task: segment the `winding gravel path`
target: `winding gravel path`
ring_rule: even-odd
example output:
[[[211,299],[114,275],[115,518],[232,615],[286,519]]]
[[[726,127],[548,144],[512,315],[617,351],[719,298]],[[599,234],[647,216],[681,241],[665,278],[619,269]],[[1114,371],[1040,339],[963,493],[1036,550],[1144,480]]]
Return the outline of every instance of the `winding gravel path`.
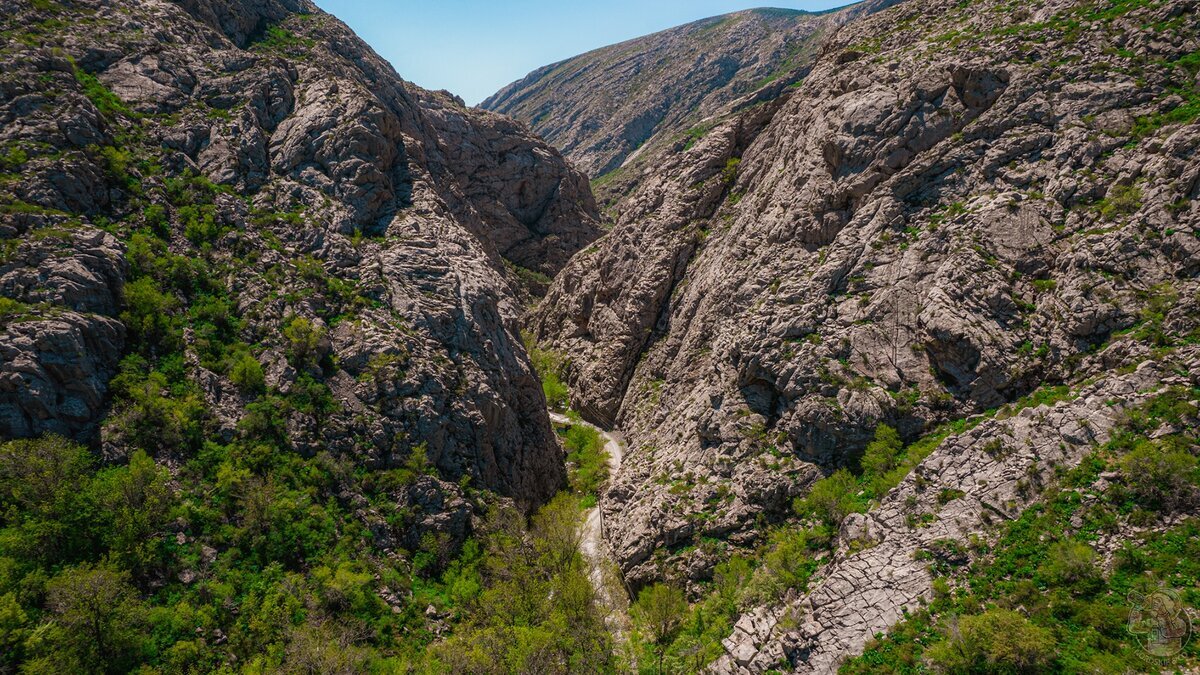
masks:
[[[588,574],[601,605],[606,611],[606,623],[620,646],[626,644],[630,623],[628,612],[628,598],[622,588],[622,582],[604,537],[604,525],[602,512],[598,504],[584,512],[584,519],[580,532],[580,550],[589,567]],[[604,439],[610,478],[618,471],[622,463],[624,446],[619,433],[607,431],[585,421],[575,421],[557,412],[550,412],[550,418],[557,424],[578,424],[597,430]]]

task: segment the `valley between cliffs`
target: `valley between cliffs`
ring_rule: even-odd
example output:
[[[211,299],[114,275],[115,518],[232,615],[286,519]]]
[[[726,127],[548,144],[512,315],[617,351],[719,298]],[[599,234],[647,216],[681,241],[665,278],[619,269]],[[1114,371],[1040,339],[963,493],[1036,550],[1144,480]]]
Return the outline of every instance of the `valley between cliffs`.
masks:
[[[598,601],[606,614],[605,622],[613,633],[617,644],[627,647],[629,638],[630,620],[628,613],[629,600],[627,592],[605,538],[603,516],[600,506],[596,504],[583,511],[580,535],[579,550],[588,567],[588,577],[594,587]],[[603,440],[602,452],[604,456],[607,473],[616,474],[620,469],[623,457],[623,443],[618,433],[606,431],[588,423],[551,411],[550,416],[551,421],[560,425],[582,424],[596,431]]]
[[[542,67],[472,109],[451,93],[412,85],[340,21],[307,0],[0,0],[0,673],[720,673],[882,673],[1189,672],[1199,668],[1200,548],[1200,0],[872,0],[825,13],[759,8],[703,20]]]

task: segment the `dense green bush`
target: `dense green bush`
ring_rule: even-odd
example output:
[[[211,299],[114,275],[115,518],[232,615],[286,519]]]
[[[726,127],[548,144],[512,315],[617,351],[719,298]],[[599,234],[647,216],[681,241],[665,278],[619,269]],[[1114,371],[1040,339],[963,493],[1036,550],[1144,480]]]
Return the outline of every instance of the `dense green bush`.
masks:
[[[176,373],[174,379],[163,369],[150,371],[146,360],[133,354],[122,362],[121,371],[109,387],[122,399],[114,412],[113,424],[134,447],[166,451],[195,450],[202,441],[207,413],[201,396],[193,384],[182,381],[181,373]],[[166,369],[179,364],[166,363]]]
[[[689,606],[682,590],[666,584],[655,584],[641,590],[631,610],[646,641],[651,647],[657,659],[657,672],[662,673],[664,660],[667,650],[684,624]]]
[[[570,465],[570,483],[573,490],[593,503],[597,496],[600,488],[608,478],[608,455],[604,448],[604,439],[595,428],[582,424],[570,424],[560,431],[564,448],[567,452],[567,461]]]
[[[903,445],[899,435],[895,429],[889,426],[881,424],[876,429],[874,439],[866,448],[860,463],[864,475],[875,477],[883,476],[898,466]]]
[[[142,277],[125,285],[125,308],[120,317],[129,331],[131,340],[143,354],[164,353],[178,350],[182,342],[182,328],[174,313],[180,308],[177,298],[163,291],[155,280],[149,277]]]
[[[859,485],[855,477],[848,471],[842,469],[815,483],[807,496],[797,502],[796,509],[798,513],[815,517],[820,519],[830,526],[837,527],[846,516],[856,510],[855,494],[858,490]]]
[[[308,318],[300,316],[292,316],[285,321],[283,329],[283,336],[286,341],[288,359],[297,368],[310,368],[315,367],[319,356],[318,349],[324,336],[324,330]]]
[[[1051,631],[1032,624],[1018,613],[1002,609],[992,609],[979,615],[962,617],[957,623],[956,629],[950,631],[950,638],[931,647],[928,653],[930,661],[939,668],[949,673],[1045,673],[1055,658],[1055,642]]]
[[[561,379],[567,366],[567,360],[562,356],[550,350],[538,348],[530,336],[524,336],[525,345],[535,372],[541,379],[543,392],[549,408],[562,413],[567,410],[570,404],[570,393],[568,388]]]
[[[228,369],[229,379],[244,392],[254,394],[263,393],[265,385],[265,377],[263,369],[258,360],[248,352],[240,352],[233,356]]]
[[[1195,505],[1198,501],[1197,485],[1200,481],[1200,462],[1188,447],[1177,439],[1166,439],[1158,441],[1140,440],[1121,460],[1118,465],[1121,477],[1134,499],[1140,506],[1149,510],[1178,511]]]

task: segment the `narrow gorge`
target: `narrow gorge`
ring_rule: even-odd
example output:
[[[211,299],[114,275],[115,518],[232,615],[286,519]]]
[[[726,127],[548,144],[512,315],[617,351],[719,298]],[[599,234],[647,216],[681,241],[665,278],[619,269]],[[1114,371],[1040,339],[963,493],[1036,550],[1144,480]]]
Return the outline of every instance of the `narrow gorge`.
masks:
[[[1,673],[889,673],[1194,672],[1200,662],[1200,138],[1200,0],[869,0],[844,7],[738,9],[544,65],[472,107],[454,93],[417,87],[341,21],[308,0],[0,0],[0,667]],[[451,11],[464,36],[490,13],[469,3]],[[538,29],[556,13],[532,5],[505,9]],[[379,20],[427,18],[432,8],[379,8]]]

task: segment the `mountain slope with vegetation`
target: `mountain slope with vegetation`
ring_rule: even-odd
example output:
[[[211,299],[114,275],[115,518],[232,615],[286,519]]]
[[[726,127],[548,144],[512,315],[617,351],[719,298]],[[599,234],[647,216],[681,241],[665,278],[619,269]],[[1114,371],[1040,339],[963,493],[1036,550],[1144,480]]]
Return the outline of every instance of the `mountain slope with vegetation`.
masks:
[[[817,13],[783,9],[759,8],[713,17],[583,54],[539,69],[484,101],[480,107],[510,115],[524,122],[592,177],[598,200],[607,206],[637,187],[644,174],[655,175],[661,156],[691,146],[716,124],[739,111],[775,99],[805,78],[825,36],[845,23],[895,4],[896,0],[869,0],[840,9]]]
[[[579,517],[577,498],[555,496],[568,486],[567,466],[517,327],[532,281],[551,275],[600,233],[586,179],[511,119],[466,108],[455,98],[410,86],[341,23],[304,0],[223,1],[19,0],[5,3],[0,43],[0,605],[0,672],[403,672],[416,667],[452,672],[505,652],[512,668],[548,672],[573,662],[608,663],[612,650],[570,527]]]
[[[613,552],[634,590],[669,583],[707,607],[705,625],[685,625],[658,645],[681,665],[713,641],[716,622],[730,628],[718,662],[721,671],[827,670],[935,596],[940,546],[960,546],[972,570],[991,564],[969,548],[974,536],[985,551],[1005,539],[996,522],[1054,503],[1055,482],[1091,452],[1101,452],[1148,392],[1176,391],[1187,406],[1196,400],[1196,345],[1200,339],[1197,86],[1200,25],[1195,2],[1060,0],[1034,2],[908,0],[830,32],[802,84],[664,151],[614,207],[614,229],[569,262],[527,324],[542,350],[567,355],[557,375],[586,419],[620,428],[630,443],[624,463],[601,500]],[[1192,502],[1115,522],[1123,537],[1165,537],[1197,508]],[[1197,450],[1188,439],[1144,446],[1146,461],[1189,464]],[[951,613],[943,611],[923,624],[924,641],[953,634]],[[1107,557],[1112,547],[1075,527],[1061,535]],[[1016,607],[1012,598],[973,596],[955,610]],[[911,667],[934,667],[897,642],[881,642],[870,658],[906,649]],[[1128,633],[1123,646],[1109,644],[1078,658],[1101,660],[1137,647]],[[1121,492],[1079,485],[1085,494],[1118,500]],[[1134,474],[1105,478],[1131,490]],[[1139,430],[1147,443],[1172,429]],[[1053,641],[1077,639],[1053,629]],[[1105,568],[1105,583],[1123,585]],[[1195,578],[1181,569],[1184,589]]]
[[[614,223],[606,235],[587,178],[521,123],[408,84],[342,24],[304,0],[15,0],[4,5],[0,64],[0,672],[640,673],[1186,671],[1200,667],[1187,618],[1200,601],[1195,539],[1200,509],[1200,8],[1198,0],[882,0],[819,16],[756,10],[682,28],[560,64],[504,94],[546,109],[564,131],[593,106],[560,70],[639,80],[629,104],[667,112],[631,145],[599,145],[591,160],[625,165],[597,184]],[[595,59],[627,50],[615,71]]]

